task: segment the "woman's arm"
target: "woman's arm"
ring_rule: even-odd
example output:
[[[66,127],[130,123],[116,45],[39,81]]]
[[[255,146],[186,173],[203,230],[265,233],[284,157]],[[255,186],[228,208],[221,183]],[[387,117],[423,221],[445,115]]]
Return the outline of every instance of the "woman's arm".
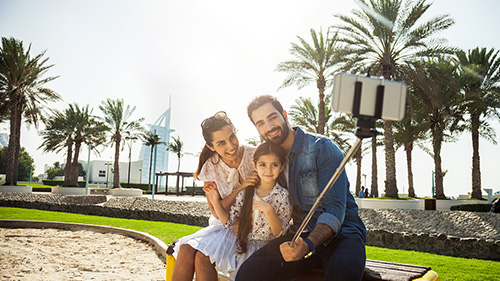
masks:
[[[239,193],[246,188],[250,186],[256,185],[259,181],[259,178],[256,172],[252,172],[252,173],[248,175],[241,185],[235,189],[232,193],[225,198],[221,200],[221,202],[224,208],[228,211],[230,210],[232,205],[236,202],[236,198]]]
[[[216,188],[216,183],[213,181],[205,181],[204,184],[203,191],[207,194],[212,188]],[[208,206],[210,210],[210,211],[215,218],[219,219],[217,214],[209,197],[207,196],[206,197]],[[220,201],[220,198],[219,199]]]
[[[215,216],[224,224],[228,221],[229,217],[229,213],[224,207],[221,202],[220,197],[220,195],[216,187],[210,187],[212,188],[207,188],[206,192],[207,200],[208,202],[211,202],[213,210],[215,214],[213,215]],[[209,204],[210,207],[210,203]]]

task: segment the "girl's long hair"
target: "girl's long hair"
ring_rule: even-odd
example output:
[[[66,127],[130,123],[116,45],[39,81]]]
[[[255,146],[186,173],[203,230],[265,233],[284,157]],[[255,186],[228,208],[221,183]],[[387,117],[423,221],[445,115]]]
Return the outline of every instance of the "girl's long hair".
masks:
[[[237,237],[239,244],[238,253],[247,253],[247,239],[249,234],[252,230],[253,222],[252,213],[253,215],[253,199],[255,191],[256,186],[250,186],[245,189],[243,205],[240,213],[238,230]],[[253,160],[255,164],[256,164],[260,156],[272,154],[277,155],[282,165],[285,165],[286,154],[284,150],[278,145],[274,144],[270,142],[265,142],[257,147],[254,154]],[[281,186],[286,188],[286,180],[281,172],[278,178],[278,182]]]
[[[204,145],[199,157],[199,161],[197,169],[193,177],[197,180],[199,175],[204,164],[212,157],[217,154],[215,151],[210,150],[207,146],[213,147],[213,133],[220,130],[226,126],[230,126],[235,133],[236,129],[228,117],[221,119],[214,119],[212,125],[207,128],[202,128],[202,134],[207,145]],[[218,163],[219,159],[217,156],[214,164]],[[209,117],[212,118],[214,117]]]

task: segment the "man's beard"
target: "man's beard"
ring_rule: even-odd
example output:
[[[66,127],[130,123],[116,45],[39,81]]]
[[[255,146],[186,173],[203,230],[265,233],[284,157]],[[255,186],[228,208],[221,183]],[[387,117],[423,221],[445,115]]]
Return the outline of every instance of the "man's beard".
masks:
[[[275,144],[280,145],[285,141],[288,136],[289,132],[289,128],[287,124],[283,124],[266,133],[265,140]],[[277,130],[278,130],[282,133],[277,136],[272,138],[271,138],[267,135]]]

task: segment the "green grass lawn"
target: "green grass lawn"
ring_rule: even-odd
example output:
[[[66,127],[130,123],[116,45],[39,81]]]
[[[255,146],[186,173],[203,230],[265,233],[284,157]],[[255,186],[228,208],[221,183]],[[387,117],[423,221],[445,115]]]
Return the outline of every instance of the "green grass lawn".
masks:
[[[401,250],[396,250],[367,246],[366,249],[368,259],[380,260],[394,262],[428,266],[438,273],[441,279],[450,281],[455,280],[481,281],[488,280],[499,280],[500,272],[500,262],[474,259],[458,258],[420,252]],[[28,209],[0,207],[0,219],[27,220],[69,222],[119,227],[148,233],[162,240],[167,244],[171,244],[174,240],[197,231],[200,227],[164,222],[114,218],[86,215]]]

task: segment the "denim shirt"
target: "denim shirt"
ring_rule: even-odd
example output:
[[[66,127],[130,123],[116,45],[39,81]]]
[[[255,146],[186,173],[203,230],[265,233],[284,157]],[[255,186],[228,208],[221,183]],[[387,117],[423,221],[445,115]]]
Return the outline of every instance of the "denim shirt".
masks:
[[[337,145],[331,140],[323,136],[302,131],[299,127],[295,127],[296,133],[293,145],[288,155],[289,173],[289,188],[290,202],[293,209],[292,216],[294,223],[291,229],[295,232],[298,228],[333,175],[343,159],[343,154]],[[344,170],[318,207],[305,229],[311,231],[318,222],[328,225],[333,231],[335,236],[340,232],[360,234],[362,238],[366,240],[366,229],[358,213],[358,207],[349,189],[349,183],[345,170]]]

